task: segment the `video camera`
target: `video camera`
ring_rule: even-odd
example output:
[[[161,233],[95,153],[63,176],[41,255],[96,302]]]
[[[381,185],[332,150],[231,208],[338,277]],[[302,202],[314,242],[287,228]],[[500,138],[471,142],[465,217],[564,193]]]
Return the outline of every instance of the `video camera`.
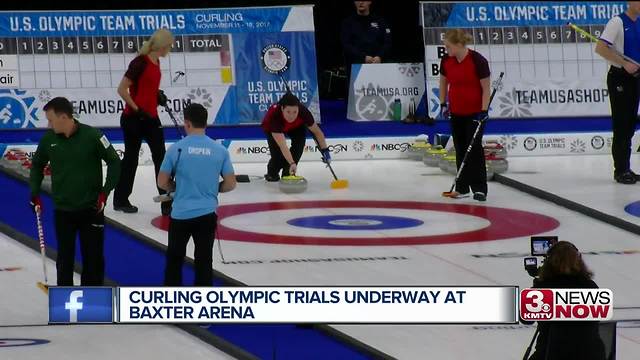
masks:
[[[531,257],[524,257],[524,267],[530,276],[535,277],[538,275],[538,256],[546,257],[548,252],[550,248],[558,242],[558,236],[532,236],[530,245],[531,251]]]

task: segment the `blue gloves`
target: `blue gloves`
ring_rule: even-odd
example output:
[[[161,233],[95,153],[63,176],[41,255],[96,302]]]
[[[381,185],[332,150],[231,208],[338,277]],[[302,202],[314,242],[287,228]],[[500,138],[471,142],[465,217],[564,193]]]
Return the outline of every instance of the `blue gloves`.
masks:
[[[488,120],[488,111],[480,111],[475,115],[474,120],[481,122]]]
[[[450,116],[450,111],[447,103],[443,103],[441,104],[440,105],[440,111],[436,118],[437,121],[449,120]]]
[[[326,164],[330,164],[331,160],[331,157],[329,148],[324,148],[326,149],[320,149],[320,150],[322,157],[322,161]]]

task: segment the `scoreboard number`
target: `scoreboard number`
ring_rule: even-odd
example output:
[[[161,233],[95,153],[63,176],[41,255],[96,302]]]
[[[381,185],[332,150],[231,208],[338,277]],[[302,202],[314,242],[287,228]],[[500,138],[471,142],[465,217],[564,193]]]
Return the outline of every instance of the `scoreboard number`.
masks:
[[[63,38],[64,49],[64,53],[67,54],[78,54],[78,39],[74,37],[72,38]]]
[[[521,44],[531,44],[532,42],[531,29],[527,27],[523,28],[517,28],[518,38],[518,43]]]

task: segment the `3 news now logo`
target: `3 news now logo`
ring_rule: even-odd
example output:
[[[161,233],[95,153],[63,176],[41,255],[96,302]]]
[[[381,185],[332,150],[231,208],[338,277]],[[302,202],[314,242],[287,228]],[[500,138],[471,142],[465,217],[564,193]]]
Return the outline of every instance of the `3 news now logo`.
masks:
[[[520,315],[523,320],[537,321],[552,320],[568,320],[572,321],[581,320],[589,320],[593,321],[610,320],[613,315],[613,295],[611,290],[607,289],[522,289],[520,297]]]
[[[101,287],[49,287],[49,323],[112,323],[113,321],[113,288]]]

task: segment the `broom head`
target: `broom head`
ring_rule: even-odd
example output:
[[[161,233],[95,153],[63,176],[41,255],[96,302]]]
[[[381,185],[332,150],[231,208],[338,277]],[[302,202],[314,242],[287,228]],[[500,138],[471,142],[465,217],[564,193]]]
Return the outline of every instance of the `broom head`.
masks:
[[[37,287],[41,289],[44,293],[48,294],[49,285],[42,282],[37,282]]]
[[[336,180],[332,181],[331,186],[332,189],[343,189],[348,188],[349,185],[348,180],[342,179],[338,179],[340,180]]]

